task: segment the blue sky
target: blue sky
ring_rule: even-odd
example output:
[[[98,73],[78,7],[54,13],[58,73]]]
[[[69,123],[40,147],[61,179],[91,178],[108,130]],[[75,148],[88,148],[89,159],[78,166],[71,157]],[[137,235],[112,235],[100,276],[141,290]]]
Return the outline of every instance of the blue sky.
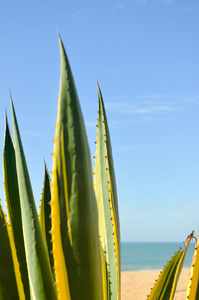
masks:
[[[38,208],[42,189],[44,168],[43,163],[44,158],[50,171],[52,167],[52,156],[56,117],[59,86],[60,68],[59,46],[56,28],[58,28],[69,57],[86,125],[92,156],[95,154],[97,107],[97,91],[96,78],[98,79],[102,92],[109,122],[117,182],[120,213],[122,241],[183,241],[192,230],[198,235],[199,231],[199,57],[198,29],[199,25],[199,0],[118,0],[84,1],[69,1],[0,1],[0,158],[3,152],[5,109],[7,109],[10,127],[12,127],[9,97],[9,89],[11,90],[22,138],[36,203]],[[3,167],[1,158],[0,163],[0,197],[4,203],[3,180]]]

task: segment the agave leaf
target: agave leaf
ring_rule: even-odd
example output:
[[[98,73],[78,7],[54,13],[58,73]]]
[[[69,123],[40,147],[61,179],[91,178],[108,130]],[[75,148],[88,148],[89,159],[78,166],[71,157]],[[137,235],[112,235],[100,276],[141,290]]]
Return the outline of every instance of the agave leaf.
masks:
[[[98,111],[97,136],[95,161],[94,184],[98,208],[99,220],[99,230],[100,238],[105,255],[110,276],[110,287],[108,299],[120,299],[120,267],[121,263],[120,252],[120,231],[119,220],[118,205],[116,185],[112,153],[109,130],[102,95],[98,84],[98,98],[99,102]]]
[[[167,299],[172,300],[174,297],[178,280],[181,272],[182,270],[189,244],[191,240],[191,239],[195,237],[193,236],[194,232],[192,232],[187,238],[185,242],[185,246],[184,249],[180,248],[180,249],[171,259],[167,264],[160,275],[147,299],[148,300],[163,299]]]
[[[4,180],[4,188],[5,192],[9,223],[10,225],[10,232],[15,243],[16,250],[17,256],[19,263],[21,276],[25,293],[26,299],[30,299],[30,295],[28,275],[25,253],[23,234],[22,225],[21,212],[19,196],[18,184],[16,168],[15,151],[8,124],[7,117],[6,115],[5,138],[3,156]]]
[[[178,264],[175,275],[172,289],[171,294],[169,300],[171,300],[175,297],[174,296],[176,289],[179,278],[183,267],[187,252],[190,242],[194,237],[195,239],[194,235],[194,231],[191,231],[193,232],[189,235],[184,243],[185,243],[185,247],[182,255]]]
[[[186,299],[192,300],[199,299],[199,254],[198,250],[199,242],[199,238],[195,247],[195,251],[194,253],[193,260],[191,268],[191,272],[190,274],[188,286],[187,285],[187,290]]]
[[[47,252],[43,238],[35,204],[33,194],[26,162],[21,140],[18,126],[12,99],[11,100],[14,138],[17,175],[18,182],[21,211],[23,231],[25,246],[26,258],[28,271],[31,296],[32,299],[57,299],[57,295],[54,283]]]
[[[67,282],[68,280],[71,297],[71,299],[94,300],[102,299],[102,276],[101,263],[97,208],[93,185],[91,159],[85,127],[72,73],[66,53],[60,37],[59,36],[61,60],[61,71],[60,88],[58,106],[58,115],[56,125],[56,130],[54,144],[52,179],[52,233],[54,262],[58,295],[60,299],[66,299],[69,293]]]
[[[40,223],[42,232],[47,250],[48,250],[48,254],[50,262],[52,273],[54,273],[54,264],[52,250],[52,243],[51,226],[52,228],[51,219],[51,207],[50,203],[51,199],[51,182],[49,174],[47,168],[46,163],[44,163],[45,171],[44,179],[42,196],[41,200],[39,218]]]
[[[177,252],[175,254],[167,264],[164,268],[154,286],[151,291],[150,295],[148,296],[147,300],[154,300],[158,299],[161,300],[165,299],[165,300],[170,298],[171,290],[172,290],[173,282],[175,275],[176,270],[181,257],[182,257],[183,253],[183,249],[181,247],[180,250]]]
[[[111,285],[110,278],[110,274],[108,270],[109,270],[106,259],[106,254],[102,246],[101,247],[101,252],[102,268],[102,277],[103,293],[103,300],[107,300],[110,299],[111,292],[110,289]]]
[[[19,299],[25,299],[25,297],[20,298],[19,294],[24,294],[18,288],[17,282],[16,280],[15,271],[16,269],[14,265],[13,252],[11,247],[11,243],[9,234],[9,230],[5,215],[2,208],[1,203],[0,206],[0,241],[1,239],[0,253],[0,299],[6,300]]]

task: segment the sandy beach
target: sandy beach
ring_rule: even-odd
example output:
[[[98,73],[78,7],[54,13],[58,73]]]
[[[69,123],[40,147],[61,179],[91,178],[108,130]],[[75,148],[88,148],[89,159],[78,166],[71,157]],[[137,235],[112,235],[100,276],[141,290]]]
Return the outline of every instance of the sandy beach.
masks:
[[[154,284],[156,279],[159,277],[160,271],[133,271],[131,272],[122,272],[121,279],[121,299],[124,300],[146,300],[147,296],[150,292],[150,291]],[[190,271],[190,269],[183,269],[179,280],[174,300],[185,300],[186,298],[186,290],[188,282]]]

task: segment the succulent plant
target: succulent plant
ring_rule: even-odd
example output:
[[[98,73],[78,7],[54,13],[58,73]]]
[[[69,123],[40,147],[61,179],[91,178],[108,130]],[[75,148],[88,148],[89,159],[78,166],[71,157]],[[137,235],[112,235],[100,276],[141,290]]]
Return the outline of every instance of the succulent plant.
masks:
[[[4,184],[8,216],[8,224],[1,206],[0,233],[4,246],[0,248],[0,291],[1,299],[97,299],[120,299],[120,243],[119,220],[115,177],[108,126],[102,97],[99,89],[99,114],[104,116],[102,121],[98,120],[100,131],[98,137],[103,135],[103,139],[97,140],[97,149],[102,149],[104,156],[97,150],[96,159],[95,182],[95,191],[93,181],[93,173],[89,146],[84,122],[70,65],[62,42],[59,35],[61,62],[61,75],[57,117],[53,156],[52,182],[45,164],[45,174],[39,216],[36,208],[14,107],[11,96],[11,102],[14,138],[13,143],[6,116],[6,123],[3,159],[4,165]],[[106,218],[101,222],[102,214]],[[106,233],[101,229],[107,227]]]
[[[59,40],[61,60],[61,73],[57,120],[54,143],[52,181],[45,163],[45,171],[39,215],[36,208],[24,152],[12,98],[10,94],[13,125],[14,143],[10,133],[7,116],[5,122],[5,133],[3,157],[4,183],[8,220],[0,204],[0,299],[19,299],[48,300],[52,299],[77,300],[121,300],[121,263],[119,214],[116,183],[109,130],[102,94],[98,83],[98,109],[95,169],[93,173],[89,146],[84,122],[72,73],[62,41],[59,35]],[[160,299],[173,300],[177,284],[184,262],[189,243],[194,236],[193,231],[186,239],[184,249],[180,249],[168,262],[151,291],[148,300]],[[187,291],[187,299],[199,299],[199,280],[198,243],[197,243]]]

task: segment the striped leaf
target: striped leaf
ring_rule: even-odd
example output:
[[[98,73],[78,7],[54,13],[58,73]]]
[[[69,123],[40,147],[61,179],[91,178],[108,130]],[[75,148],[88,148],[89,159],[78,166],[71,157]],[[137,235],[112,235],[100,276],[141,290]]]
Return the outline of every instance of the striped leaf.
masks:
[[[17,256],[19,263],[21,276],[25,293],[26,299],[30,299],[30,295],[28,275],[27,267],[26,263],[25,250],[23,235],[22,224],[20,203],[18,185],[16,166],[15,153],[14,147],[9,128],[7,118],[6,116],[5,136],[3,156],[4,180],[4,187],[9,221],[11,234],[15,244]]]
[[[10,244],[14,245],[13,241],[11,242],[10,230],[9,230],[5,215],[2,208],[1,203],[0,205],[0,242],[1,240],[0,250],[0,299],[6,300],[19,299],[25,299],[25,297],[21,296],[24,294],[23,293],[20,289],[18,283],[17,285],[16,275],[19,276],[19,274],[16,270],[16,262],[13,256],[14,250],[13,252],[13,248]]]
[[[59,299],[67,299],[80,300],[78,299],[86,300],[90,299],[95,300],[102,299],[102,277],[98,222],[97,208],[93,185],[91,159],[85,127],[72,73],[64,47],[59,36],[61,61],[61,71],[60,88],[58,106],[58,115],[56,125],[56,130],[54,144],[52,179],[52,229],[53,249],[56,283]]]
[[[51,221],[51,182],[49,174],[47,168],[46,163],[44,163],[45,172],[44,177],[43,189],[42,194],[40,206],[39,219],[43,236],[47,250],[48,250],[48,255],[51,267],[52,272],[54,275],[54,263],[52,251],[52,239],[51,230],[52,226]]]
[[[176,270],[179,262],[183,254],[183,250],[181,247],[180,250],[177,252],[175,254],[167,264],[164,268],[154,286],[151,291],[150,295],[148,296],[147,300],[157,300],[155,299],[164,300],[169,300],[170,298],[172,288]]]
[[[119,220],[118,205],[116,185],[110,138],[107,120],[102,95],[98,84],[98,113],[97,134],[94,177],[94,185],[98,207],[99,221],[99,231],[101,243],[106,256],[106,260],[110,277],[110,287],[108,299],[120,299],[120,267],[121,263],[120,252],[120,233]]]
[[[186,299],[192,300],[199,299],[199,253],[198,249],[199,243],[199,238],[195,247],[195,250],[193,258],[189,280],[188,286],[187,289]]]
[[[47,252],[43,238],[35,204],[33,194],[26,162],[21,140],[18,126],[12,99],[11,100],[12,114],[13,122],[13,126],[15,149],[16,164],[17,176],[19,191],[19,195],[21,211],[23,231],[24,240],[26,257],[29,279],[30,289],[31,295],[31,299],[41,299],[39,300],[48,299],[57,299],[57,295],[54,283]]]
[[[101,244],[101,252],[102,268],[102,277],[103,293],[103,300],[107,300],[110,299],[111,292],[110,287],[111,289],[110,275],[108,265],[106,259],[106,254]]]
[[[171,259],[164,268],[154,286],[150,294],[147,299],[148,300],[157,300],[155,299],[164,300],[173,300],[174,298],[175,293],[178,281],[179,278],[182,270],[189,244],[192,238],[194,238],[193,233],[195,232],[192,232],[187,238],[185,242],[185,246],[184,249],[180,248],[180,249]]]
[[[186,256],[190,242],[194,237],[195,239],[194,235],[194,231],[192,231],[192,232],[187,238],[185,242],[184,241],[185,245],[184,250],[177,267],[175,275],[172,289],[171,293],[170,298],[169,300],[172,300],[174,297],[178,281],[183,267]]]

